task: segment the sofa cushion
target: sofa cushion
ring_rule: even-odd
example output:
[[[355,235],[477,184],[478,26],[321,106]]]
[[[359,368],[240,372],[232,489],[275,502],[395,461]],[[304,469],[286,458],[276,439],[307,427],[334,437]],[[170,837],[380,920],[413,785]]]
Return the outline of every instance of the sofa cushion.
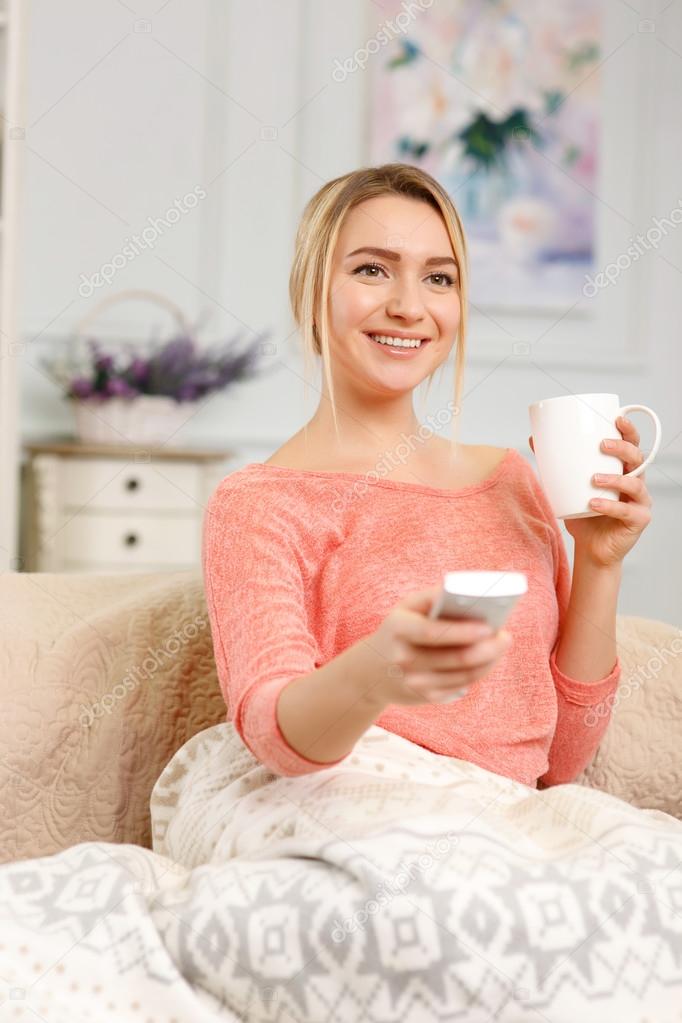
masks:
[[[682,630],[666,623],[641,617],[618,615],[617,620],[617,645],[622,667],[621,679],[612,706],[610,723],[593,760],[575,782],[606,791],[642,808],[659,809],[682,820]],[[598,708],[598,713],[606,713],[608,706]]]
[[[226,718],[225,706],[218,687],[200,574],[190,572],[138,575],[7,574],[0,579],[0,675],[5,712],[0,725],[0,862],[46,855],[85,840],[150,844],[149,799],[153,785],[174,751],[195,733]]]

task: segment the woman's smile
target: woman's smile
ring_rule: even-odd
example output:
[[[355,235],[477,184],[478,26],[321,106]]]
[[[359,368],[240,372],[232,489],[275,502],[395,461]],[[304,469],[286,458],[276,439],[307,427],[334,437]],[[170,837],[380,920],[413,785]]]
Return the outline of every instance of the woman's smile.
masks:
[[[403,332],[397,331],[386,333],[374,333],[364,332],[368,340],[376,347],[382,349],[390,356],[401,358],[407,358],[414,357],[430,343],[431,339],[426,337],[409,336]]]

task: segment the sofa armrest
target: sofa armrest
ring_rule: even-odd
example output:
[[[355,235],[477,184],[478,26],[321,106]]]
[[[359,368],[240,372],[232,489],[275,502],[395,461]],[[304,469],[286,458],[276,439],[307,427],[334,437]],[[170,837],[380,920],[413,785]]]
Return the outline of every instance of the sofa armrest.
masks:
[[[226,709],[216,678],[210,631],[200,574],[190,572],[102,575],[8,573],[0,578],[0,672],[5,713],[0,723],[0,862],[47,855],[86,840],[151,845],[149,799],[152,787],[175,751],[195,733],[226,718]]]
[[[622,667],[621,681],[612,703],[611,720],[593,760],[574,782],[600,789],[641,808],[657,809],[682,819],[682,653],[682,630],[668,623],[642,617],[617,615],[617,645]],[[597,713],[606,713],[609,707],[603,706]]]

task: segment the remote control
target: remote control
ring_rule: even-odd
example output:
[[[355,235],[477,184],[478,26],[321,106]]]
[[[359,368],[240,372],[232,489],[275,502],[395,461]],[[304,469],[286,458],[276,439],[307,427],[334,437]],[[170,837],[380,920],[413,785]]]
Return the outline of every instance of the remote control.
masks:
[[[525,573],[516,571],[453,571],[445,574],[443,588],[429,613],[429,618],[458,619],[484,619],[495,631],[501,628],[519,597],[527,591],[527,578]]]

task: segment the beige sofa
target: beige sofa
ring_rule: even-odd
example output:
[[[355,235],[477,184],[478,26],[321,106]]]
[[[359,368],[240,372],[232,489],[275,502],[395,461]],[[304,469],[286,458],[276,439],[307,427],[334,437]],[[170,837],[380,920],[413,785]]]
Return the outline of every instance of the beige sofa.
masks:
[[[195,733],[225,719],[225,707],[217,682],[200,573],[180,572],[125,575],[8,574],[0,576],[0,671],[3,711],[0,744],[0,862],[47,855],[82,841],[94,840],[150,846],[149,796],[155,781],[175,751]],[[618,616],[617,642],[624,673],[610,724],[594,760],[576,782],[605,790],[638,806],[661,809],[682,819],[682,630],[662,622],[636,617]]]

